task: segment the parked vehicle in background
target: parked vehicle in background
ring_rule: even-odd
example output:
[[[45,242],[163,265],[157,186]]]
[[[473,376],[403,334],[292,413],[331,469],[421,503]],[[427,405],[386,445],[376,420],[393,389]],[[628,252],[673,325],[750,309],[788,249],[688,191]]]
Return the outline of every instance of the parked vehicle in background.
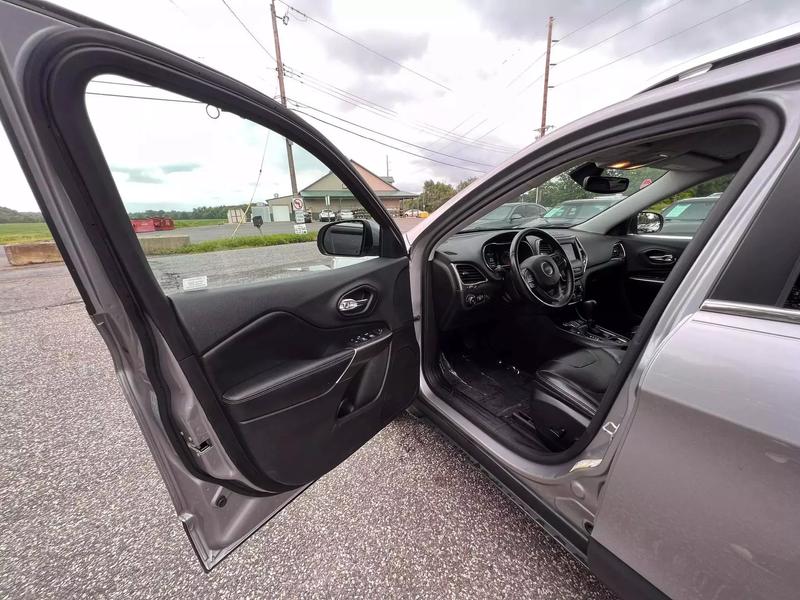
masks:
[[[548,210],[544,215],[548,225],[555,226],[568,226],[580,223],[604,211],[610,207],[625,199],[625,195],[619,195],[608,197],[599,197],[584,199],[567,200]]]
[[[306,210],[307,211],[303,211],[303,218],[305,223],[312,223],[313,221],[312,214],[310,211]]]
[[[342,209],[338,214],[338,220],[348,220],[353,219],[355,218],[354,213],[352,210],[348,209]]]
[[[319,222],[330,222],[335,221],[337,217],[336,213],[332,210],[328,209],[323,209],[319,214]]]
[[[706,218],[720,196],[714,195],[707,197],[682,199],[674,203],[662,212],[664,223],[659,233],[671,235],[693,235]]]
[[[523,223],[526,223],[532,219],[543,216],[547,212],[547,208],[539,204],[526,202],[513,202],[504,204],[485,215],[470,226],[471,229],[503,228]]]

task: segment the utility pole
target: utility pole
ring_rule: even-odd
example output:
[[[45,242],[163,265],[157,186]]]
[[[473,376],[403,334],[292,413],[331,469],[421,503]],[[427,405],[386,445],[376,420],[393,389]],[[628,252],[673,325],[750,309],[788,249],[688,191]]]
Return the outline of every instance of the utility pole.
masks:
[[[277,71],[280,95],[282,105],[286,107],[287,105],[284,82],[284,75],[279,38],[275,5],[275,0],[272,0],[270,6],[271,15],[274,38],[274,42],[277,66]],[[292,194],[294,198],[298,193],[291,143],[289,139],[285,138],[287,156]]]
[[[545,57],[545,63],[543,87],[543,96],[541,114],[541,125],[539,129],[539,137],[543,137],[547,129],[547,105],[549,85],[549,77],[551,54],[551,50],[553,42],[552,36],[554,19],[551,15],[548,20],[547,43]]]

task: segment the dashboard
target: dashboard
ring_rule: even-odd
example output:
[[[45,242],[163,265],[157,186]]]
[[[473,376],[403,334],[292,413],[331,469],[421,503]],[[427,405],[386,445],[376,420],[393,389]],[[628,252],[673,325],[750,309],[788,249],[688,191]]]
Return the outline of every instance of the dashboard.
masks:
[[[501,310],[499,302],[508,294],[507,279],[510,269],[510,245],[518,230],[487,231],[458,233],[442,243],[436,251],[433,262],[434,303],[438,322],[445,330],[473,320],[481,320],[491,317],[493,311]],[[575,279],[575,290],[570,304],[583,300],[587,273],[625,262],[625,251],[618,237],[581,232],[568,229],[546,229],[548,233],[556,240],[569,258]],[[547,240],[536,239],[533,249],[525,242],[520,251],[533,254],[550,253],[556,251]]]

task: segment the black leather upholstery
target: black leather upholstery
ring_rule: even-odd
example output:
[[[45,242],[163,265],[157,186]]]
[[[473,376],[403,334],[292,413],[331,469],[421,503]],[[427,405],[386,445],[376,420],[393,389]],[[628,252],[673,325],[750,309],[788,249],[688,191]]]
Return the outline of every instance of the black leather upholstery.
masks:
[[[597,407],[611,380],[620,364],[625,352],[623,349],[611,348],[589,348],[576,351],[543,364],[536,374],[537,385],[548,394],[583,416],[590,418],[595,414]]]

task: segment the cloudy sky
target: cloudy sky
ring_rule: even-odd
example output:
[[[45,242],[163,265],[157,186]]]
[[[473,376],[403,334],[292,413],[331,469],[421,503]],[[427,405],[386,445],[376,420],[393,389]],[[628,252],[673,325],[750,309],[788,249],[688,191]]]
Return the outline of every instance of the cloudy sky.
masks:
[[[287,70],[287,95],[301,116],[322,130],[345,154],[383,176],[388,158],[390,172],[399,188],[419,192],[425,179],[459,180],[481,174],[533,140],[539,127],[547,17],[554,16],[555,23],[548,122],[553,128],[635,93],[665,69],[725,46],[800,21],[800,1],[787,0],[407,0],[400,2],[352,0],[290,0],[277,3],[282,50]],[[129,208],[190,208],[194,206],[248,202],[254,190],[258,200],[289,192],[283,139],[227,113],[211,120],[204,104],[138,100],[94,94],[87,100],[93,123]],[[57,3],[192,57],[273,96],[277,90],[272,33],[267,0],[65,0]],[[0,205],[35,211],[36,205],[3,135],[0,153],[4,183]],[[90,86],[92,92],[177,99],[171,95],[106,76]],[[297,149],[296,157],[301,187],[326,171],[319,162]]]

